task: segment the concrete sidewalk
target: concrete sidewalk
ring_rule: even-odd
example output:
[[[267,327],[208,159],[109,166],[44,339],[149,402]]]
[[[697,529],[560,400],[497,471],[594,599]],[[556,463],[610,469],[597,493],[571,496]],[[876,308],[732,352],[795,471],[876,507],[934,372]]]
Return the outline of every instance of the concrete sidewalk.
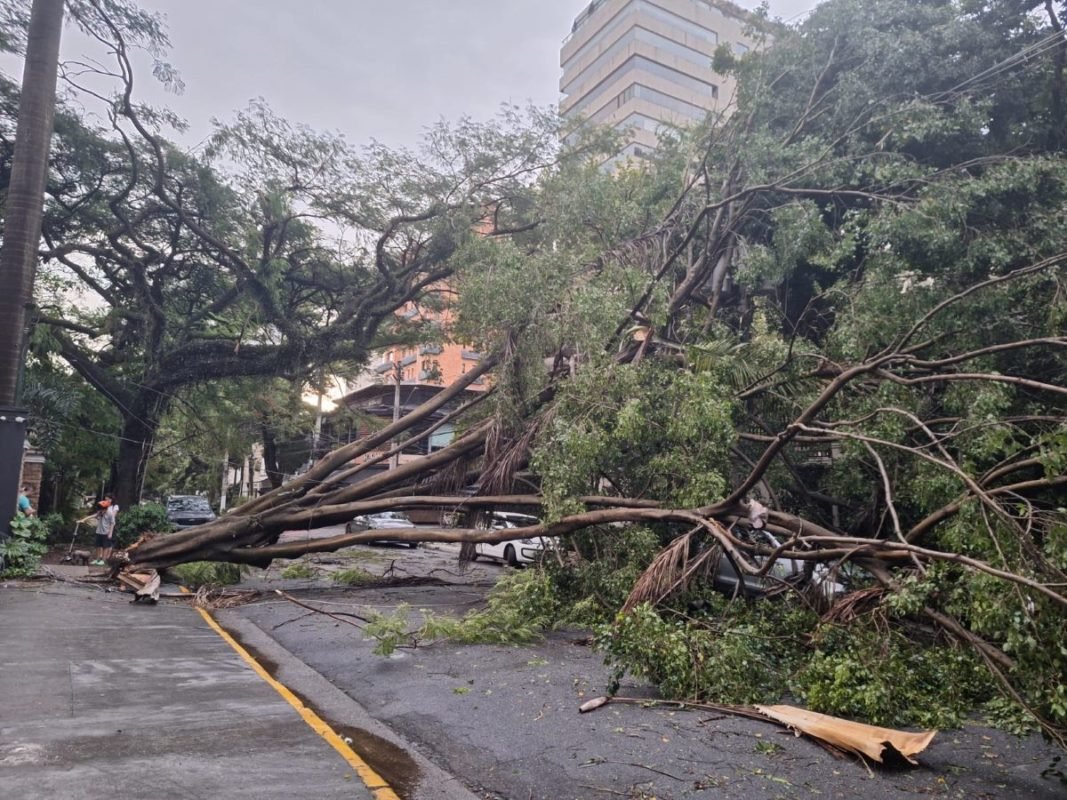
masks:
[[[0,586],[0,795],[12,798],[64,798],[68,800],[135,797],[174,798],[373,798],[351,766],[189,606],[163,603],[157,606],[131,606],[130,595],[95,588],[52,583]]]

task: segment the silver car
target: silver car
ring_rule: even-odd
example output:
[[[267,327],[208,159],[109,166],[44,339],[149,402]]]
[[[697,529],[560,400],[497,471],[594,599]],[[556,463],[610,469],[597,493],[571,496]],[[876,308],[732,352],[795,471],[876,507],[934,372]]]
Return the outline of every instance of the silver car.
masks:
[[[368,530],[404,529],[415,528],[414,523],[403,512],[381,512],[374,514],[357,516],[348,522],[345,527],[346,533],[355,533]],[[419,542],[398,542],[386,540],[374,540],[374,544],[404,544],[413,549],[419,546]]]

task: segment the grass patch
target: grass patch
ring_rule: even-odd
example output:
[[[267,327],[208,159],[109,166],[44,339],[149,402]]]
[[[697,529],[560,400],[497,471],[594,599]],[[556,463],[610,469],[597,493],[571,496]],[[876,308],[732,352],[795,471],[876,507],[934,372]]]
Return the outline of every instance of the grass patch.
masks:
[[[214,586],[231,585],[239,583],[246,568],[233,564],[214,562],[193,562],[173,567],[172,571],[181,584],[191,588],[198,588],[202,586]]]
[[[364,570],[358,568],[354,568],[333,573],[330,578],[336,583],[347,586],[356,586],[367,585],[375,582],[379,579],[372,574]]]
[[[315,577],[317,571],[306,563],[298,562],[287,566],[280,572],[280,577],[284,579],[306,579]]]

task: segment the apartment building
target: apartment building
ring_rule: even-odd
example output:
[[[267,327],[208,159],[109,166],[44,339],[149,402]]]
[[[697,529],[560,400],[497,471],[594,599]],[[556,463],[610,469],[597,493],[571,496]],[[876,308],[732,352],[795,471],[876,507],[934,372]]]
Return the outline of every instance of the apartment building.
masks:
[[[411,346],[396,346],[376,351],[362,381],[358,382],[357,388],[371,384],[387,383],[416,384],[450,385],[475,366],[481,359],[482,355],[466,344],[453,342],[448,338],[447,331],[452,322],[451,303],[454,299],[453,289],[444,283],[430,289],[438,307],[429,307],[426,303],[409,302],[396,313],[401,319],[433,326],[441,331],[440,341]],[[484,379],[478,379],[473,385],[475,389],[485,388]]]
[[[750,13],[724,0],[594,0],[577,16],[561,50],[561,113],[568,118],[583,118],[595,124],[611,126],[625,132],[625,146],[613,161],[642,156],[656,148],[662,126],[682,127],[704,120],[709,112],[729,113],[735,87],[733,78],[714,72],[711,63],[716,49],[724,43],[741,55],[756,45],[744,31],[753,21]]]

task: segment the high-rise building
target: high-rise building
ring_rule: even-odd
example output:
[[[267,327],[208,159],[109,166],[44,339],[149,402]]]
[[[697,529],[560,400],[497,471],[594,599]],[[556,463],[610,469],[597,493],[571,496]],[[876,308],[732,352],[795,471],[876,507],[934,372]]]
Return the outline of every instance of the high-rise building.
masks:
[[[743,33],[753,20],[752,15],[727,0],[595,0],[576,18],[561,51],[561,113],[568,118],[581,117],[594,124],[612,126],[626,133],[624,147],[616,158],[640,157],[656,148],[662,125],[683,126],[704,120],[710,111],[728,112],[735,88],[733,79],[712,70],[713,52],[723,43],[738,53],[746,53],[755,43]]]

